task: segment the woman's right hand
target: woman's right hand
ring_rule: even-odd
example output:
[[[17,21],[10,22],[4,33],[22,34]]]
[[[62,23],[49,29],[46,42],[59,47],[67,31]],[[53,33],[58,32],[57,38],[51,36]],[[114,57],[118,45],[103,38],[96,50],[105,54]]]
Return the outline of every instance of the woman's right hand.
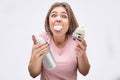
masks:
[[[30,75],[34,78],[40,74],[41,72],[42,66],[42,62],[44,61],[42,61],[44,56],[48,53],[48,49],[49,47],[48,43],[37,43],[36,45],[36,40],[34,34],[32,37],[33,42],[32,53],[31,51],[31,56],[28,68],[29,70]]]
[[[36,39],[34,35],[33,34],[32,38],[34,45],[33,43],[32,52],[32,56],[35,56],[37,58],[43,58],[48,52],[49,45],[46,41],[46,43],[41,42],[43,43],[37,43],[36,45]]]

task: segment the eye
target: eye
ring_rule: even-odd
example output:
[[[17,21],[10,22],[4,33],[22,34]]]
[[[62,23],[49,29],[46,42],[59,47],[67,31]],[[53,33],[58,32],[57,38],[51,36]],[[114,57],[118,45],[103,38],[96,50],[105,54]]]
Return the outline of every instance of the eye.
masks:
[[[65,15],[62,15],[62,18],[67,18],[69,16]]]
[[[57,15],[56,14],[52,14],[51,17],[55,18]]]

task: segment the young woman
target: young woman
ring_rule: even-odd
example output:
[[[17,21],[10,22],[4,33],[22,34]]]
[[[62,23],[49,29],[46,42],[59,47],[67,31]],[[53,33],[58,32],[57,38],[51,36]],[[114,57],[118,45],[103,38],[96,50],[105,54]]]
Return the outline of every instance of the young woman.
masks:
[[[47,31],[39,35],[47,41],[47,43],[41,43],[35,44],[35,42],[36,40],[34,35],[32,36],[33,44],[34,42],[33,46],[30,60],[28,68],[30,75],[35,78],[37,76],[41,74],[41,80],[77,80],[77,69],[78,69],[80,73],[84,75],[84,76],[88,74],[90,67],[86,52],[87,45],[85,40],[83,39],[85,38],[81,38],[74,40],[73,41],[72,34],[79,25],[69,4],[65,2],[57,2],[52,5],[47,14],[45,22],[45,30]],[[43,63],[43,60],[44,56],[48,53],[48,49],[49,47],[51,51],[53,56],[54,56],[56,63],[56,67],[50,70],[49,71]],[[55,26],[61,26],[63,27],[59,30],[54,29]]]

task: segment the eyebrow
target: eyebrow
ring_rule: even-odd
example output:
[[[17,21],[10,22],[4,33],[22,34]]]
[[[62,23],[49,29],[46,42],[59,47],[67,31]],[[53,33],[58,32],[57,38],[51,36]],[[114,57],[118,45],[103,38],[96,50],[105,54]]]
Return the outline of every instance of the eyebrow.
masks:
[[[56,11],[52,11],[51,13],[58,13]],[[62,13],[67,14],[67,12],[63,12],[65,11],[61,12]]]

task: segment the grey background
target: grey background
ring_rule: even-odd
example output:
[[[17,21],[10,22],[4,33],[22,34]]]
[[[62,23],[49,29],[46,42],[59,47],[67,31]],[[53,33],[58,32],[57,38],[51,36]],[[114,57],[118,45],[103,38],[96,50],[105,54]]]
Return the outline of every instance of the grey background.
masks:
[[[49,8],[54,2],[59,1],[64,1],[68,2],[71,6],[77,19],[79,23],[84,25],[86,30],[86,35],[85,39],[86,39],[88,45],[87,52],[88,57],[91,64],[91,68],[89,74],[85,77],[78,73],[78,80],[120,80],[120,28],[120,1],[118,0],[71,0],[73,1],[67,0],[42,0],[44,1],[38,0],[0,0],[0,80],[39,80],[39,75],[36,79],[31,78],[29,74],[27,69],[31,53],[32,43],[32,42],[31,38],[33,34],[38,34],[44,31],[44,23],[45,17]]]

